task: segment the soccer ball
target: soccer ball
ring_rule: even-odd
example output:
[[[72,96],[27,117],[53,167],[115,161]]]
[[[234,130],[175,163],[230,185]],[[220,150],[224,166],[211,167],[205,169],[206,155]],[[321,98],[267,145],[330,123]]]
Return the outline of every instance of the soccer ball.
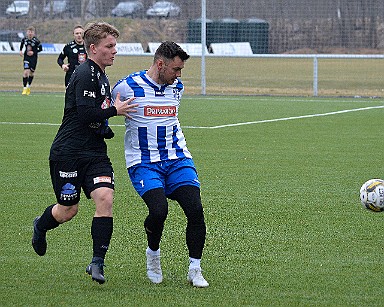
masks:
[[[360,199],[363,207],[375,212],[380,212],[384,210],[384,180],[380,179],[371,179],[364,183],[360,189]]]

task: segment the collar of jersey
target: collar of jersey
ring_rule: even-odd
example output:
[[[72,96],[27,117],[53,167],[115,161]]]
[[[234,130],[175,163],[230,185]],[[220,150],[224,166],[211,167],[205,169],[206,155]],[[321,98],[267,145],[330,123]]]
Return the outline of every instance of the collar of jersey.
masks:
[[[140,74],[141,78],[150,86],[155,90],[159,90],[159,86],[157,85],[156,85],[147,78],[146,71],[141,71]],[[165,85],[161,85],[160,90],[161,91],[163,92],[168,85],[169,84],[163,84]]]

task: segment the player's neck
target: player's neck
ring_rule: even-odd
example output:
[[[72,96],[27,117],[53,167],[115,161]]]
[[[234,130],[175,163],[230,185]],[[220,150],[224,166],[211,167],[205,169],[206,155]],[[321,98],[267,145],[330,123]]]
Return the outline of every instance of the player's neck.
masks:
[[[162,84],[159,79],[158,72],[155,65],[152,65],[147,72],[147,75],[154,81],[158,84],[160,85]]]

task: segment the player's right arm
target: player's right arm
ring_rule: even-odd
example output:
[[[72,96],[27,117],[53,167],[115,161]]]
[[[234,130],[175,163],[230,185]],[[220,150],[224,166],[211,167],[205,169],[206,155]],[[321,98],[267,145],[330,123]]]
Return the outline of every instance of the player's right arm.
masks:
[[[25,39],[24,37],[21,41],[20,46],[20,53],[19,51],[20,56],[23,56],[23,48],[25,43]]]
[[[69,64],[65,64],[65,62],[64,61],[67,56],[67,51],[66,49],[68,45],[67,45],[63,48],[62,52],[59,55],[57,59],[57,63],[65,72],[68,71],[69,67]]]

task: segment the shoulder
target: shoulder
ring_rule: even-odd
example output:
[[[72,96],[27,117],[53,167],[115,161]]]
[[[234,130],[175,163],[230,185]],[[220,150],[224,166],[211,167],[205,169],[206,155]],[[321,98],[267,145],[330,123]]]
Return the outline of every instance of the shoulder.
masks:
[[[92,66],[90,62],[88,61],[87,61],[81,64],[82,65],[77,66],[73,73],[73,83],[80,84],[85,87],[92,87],[97,86],[98,82],[98,78],[97,76],[98,74]]]
[[[67,43],[64,47],[65,48],[70,48],[74,43],[74,41],[71,41]]]
[[[95,72],[95,68],[93,64],[92,66],[92,62],[88,61],[86,61],[80,65],[76,68],[76,70],[78,73],[87,74],[91,74]]]
[[[95,69],[90,65],[89,61],[85,61],[85,62],[75,68],[74,75],[75,75],[77,80],[81,82],[92,83],[97,80],[92,76],[95,76]]]
[[[115,87],[121,85],[127,85],[127,86],[132,82],[133,78],[134,78],[140,75],[140,72],[136,72],[134,73],[133,73],[122,78],[116,82]]]
[[[126,99],[132,95],[133,91],[132,84],[136,82],[133,79],[134,77],[139,75],[140,73],[141,72],[137,72],[126,76],[117,81],[112,90],[112,95],[114,100],[118,92],[121,94],[121,99]]]
[[[184,89],[184,86],[182,81],[179,77],[178,79],[176,79],[173,85],[174,85],[174,87],[180,90]]]

